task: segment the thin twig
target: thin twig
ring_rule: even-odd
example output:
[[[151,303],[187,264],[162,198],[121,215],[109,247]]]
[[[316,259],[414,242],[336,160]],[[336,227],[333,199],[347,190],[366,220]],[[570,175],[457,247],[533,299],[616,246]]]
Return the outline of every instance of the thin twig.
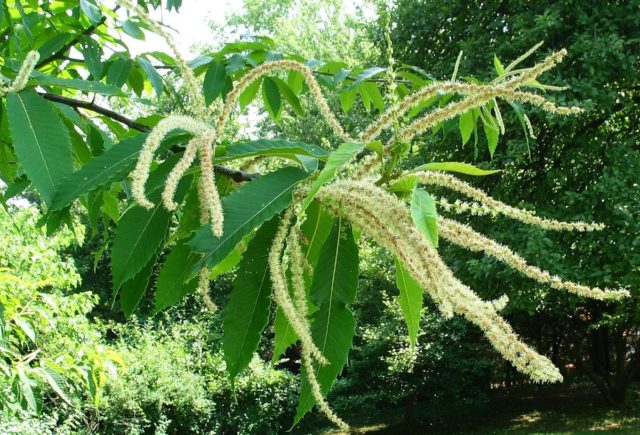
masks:
[[[76,108],[81,108],[104,115],[121,123],[133,129],[143,132],[150,131],[149,127],[137,122],[114,111],[103,107],[91,102],[84,101],[49,93],[39,93],[42,97],[48,100],[64,104]]]

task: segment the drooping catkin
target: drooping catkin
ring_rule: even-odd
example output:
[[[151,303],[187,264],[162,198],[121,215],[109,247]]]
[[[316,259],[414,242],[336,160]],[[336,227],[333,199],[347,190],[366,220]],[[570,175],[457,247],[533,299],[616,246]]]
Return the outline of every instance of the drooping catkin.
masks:
[[[617,290],[601,289],[597,287],[590,287],[564,280],[557,276],[552,276],[549,272],[528,264],[522,257],[513,252],[509,248],[494,241],[473,230],[466,225],[440,216],[438,222],[438,234],[454,244],[473,251],[482,252],[497,259],[530,278],[559,290],[564,290],[585,297],[601,300],[618,300],[630,295],[627,290]]]
[[[132,194],[134,199],[142,206],[149,209],[153,207],[153,203],[148,200],[145,193],[145,184],[148,179],[155,152],[160,146],[161,142],[171,131],[179,129],[187,131],[195,136],[201,136],[208,128],[205,124],[190,117],[181,115],[170,115],[159,122],[148,135],[143,145],[135,168],[132,172]]]
[[[244,90],[254,82],[265,75],[276,72],[290,70],[300,73],[303,77],[315,102],[319,109],[321,114],[327,123],[338,137],[345,141],[351,141],[352,139],[344,130],[329,107],[318,82],[315,78],[311,69],[305,65],[297,61],[291,60],[279,60],[275,61],[267,62],[248,72],[235,86],[231,92],[226,96],[226,101],[218,118],[216,124],[216,132],[221,135],[222,129],[230,115],[233,108]]]
[[[16,93],[24,89],[26,86],[30,76],[34,70],[40,58],[39,52],[33,50],[28,52],[14,80],[7,85],[4,84],[0,85],[0,97],[9,93]]]
[[[282,310],[290,324],[298,336],[303,346],[307,347],[314,358],[321,363],[326,364],[327,360],[318,349],[313,342],[308,321],[305,317],[302,317],[296,308],[294,303],[290,297],[286,282],[286,275],[283,267],[281,258],[283,254],[286,239],[289,229],[292,210],[290,207],[283,217],[272,243],[268,258],[271,279],[273,290],[273,296],[276,303]]]
[[[493,198],[481,190],[474,187],[467,183],[462,181],[451,175],[436,171],[425,171],[407,175],[417,177],[420,183],[430,185],[434,185],[446,188],[462,194],[489,208],[490,211],[506,216],[524,223],[537,226],[548,230],[567,231],[590,231],[601,230],[605,226],[599,223],[573,222],[564,222],[556,220],[538,217],[530,211],[513,207],[503,203]]]
[[[556,367],[546,358],[538,354],[520,340],[510,327],[497,313],[494,304],[483,301],[470,289],[456,279],[452,272],[444,264],[435,250],[413,224],[409,213],[405,205],[392,195],[379,188],[363,182],[343,181],[322,188],[318,194],[320,200],[338,207],[340,213],[402,261],[412,275],[431,296],[438,305],[446,304],[446,311],[451,310],[479,326],[496,349],[519,369],[536,381],[542,382],[557,381],[562,378]]]

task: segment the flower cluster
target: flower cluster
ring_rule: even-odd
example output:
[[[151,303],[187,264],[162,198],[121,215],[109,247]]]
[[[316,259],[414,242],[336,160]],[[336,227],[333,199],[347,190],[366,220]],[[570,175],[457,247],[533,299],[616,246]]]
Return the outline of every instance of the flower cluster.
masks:
[[[519,339],[508,324],[496,311],[505,303],[504,299],[494,302],[486,302],[481,299],[468,287],[458,280],[441,259],[437,252],[414,225],[406,205],[396,197],[382,189],[367,182],[357,181],[338,181],[332,185],[322,188],[318,194],[318,199],[324,204],[344,216],[376,242],[387,249],[403,263],[414,277],[431,297],[445,316],[449,317],[455,314],[461,315],[481,328],[496,350],[522,372],[539,382],[553,382],[563,379],[558,370],[546,357],[537,353]]]
[[[385,146],[382,155],[364,156],[351,180],[339,180],[320,189],[315,197],[323,206],[348,220],[398,259],[432,299],[444,317],[460,315],[480,327],[494,348],[519,370],[538,382],[555,382],[563,378],[549,359],[539,354],[520,339],[499,313],[509,301],[506,296],[486,302],[455,277],[436,250],[415,225],[406,204],[384,188],[388,179],[376,179],[374,172],[388,157],[397,158],[391,145],[395,143],[408,144],[415,136],[444,121],[501,99],[531,104],[549,112],[564,115],[579,113],[581,109],[574,107],[559,107],[541,96],[524,90],[528,86],[544,87],[536,79],[559,62],[567,54],[564,50],[554,53],[535,66],[518,70],[512,69],[532,53],[539,45],[507,66],[503,74],[491,83],[483,85],[456,81],[459,57],[451,80],[432,83],[398,101],[394,93],[389,108],[359,134],[357,139],[366,143],[375,140],[386,128],[393,127],[392,138]],[[221,236],[223,229],[223,211],[213,177],[215,146],[223,138],[223,129],[236,106],[241,93],[265,75],[294,70],[301,74],[320,113],[337,137],[344,141],[353,141],[331,111],[311,68],[292,59],[266,62],[245,74],[233,87],[212,124],[195,75],[180,56],[169,36],[142,10],[127,0],[119,0],[123,5],[135,10],[151,29],[165,38],[174,52],[197,119],[183,115],[172,115],[159,122],[147,137],[132,177],[133,198],[143,207],[154,207],[144,193],[154,156],[164,138],[175,129],[187,130],[192,136],[181,158],[169,174],[161,197],[163,206],[174,211],[178,206],[174,199],[178,183],[197,158],[200,163],[198,193],[202,223],[210,223],[214,235]],[[348,427],[330,408],[323,396],[314,365],[329,363],[312,339],[305,282],[305,269],[309,268],[301,242],[300,226],[305,218],[303,213],[296,213],[296,209],[304,199],[306,187],[302,186],[295,194],[293,204],[284,212],[269,252],[268,261],[274,301],[283,312],[302,344],[302,365],[317,405],[330,420],[344,430]],[[531,265],[508,248],[455,221],[440,217],[439,232],[443,238],[457,245],[492,256],[537,281],[553,288],[600,300],[612,300],[628,296],[628,291],[592,288],[562,279]],[[398,178],[413,177],[422,184],[447,188],[470,198],[475,202],[436,200],[444,210],[506,216],[530,224],[553,230],[592,231],[603,227],[599,223],[563,222],[539,217],[528,211],[509,206],[464,182],[441,172],[423,171],[402,175]],[[444,93],[460,96],[442,107],[434,108],[401,128],[401,118],[411,110],[435,96]],[[395,80],[392,49],[389,45],[389,90],[393,93]],[[208,288],[208,271],[204,268],[200,274],[200,287],[205,295]],[[504,131],[503,119],[496,109],[497,125]],[[525,118],[526,127],[533,133],[529,120]],[[30,70],[26,61],[23,70]]]
[[[0,97],[9,93],[16,93],[24,89],[32,72],[33,72],[40,57],[39,53],[36,51],[30,51],[25,58],[14,80],[10,84],[6,85],[4,84],[0,85]]]

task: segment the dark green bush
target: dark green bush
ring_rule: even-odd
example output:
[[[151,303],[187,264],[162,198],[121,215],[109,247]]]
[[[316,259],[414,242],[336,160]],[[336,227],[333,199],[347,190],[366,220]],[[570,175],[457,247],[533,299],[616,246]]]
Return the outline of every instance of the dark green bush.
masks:
[[[248,369],[236,381],[234,392],[226,372],[219,341],[210,339],[219,320],[216,314],[204,314],[210,319],[194,318],[187,322],[170,326],[129,323],[117,328],[127,332],[119,340],[118,347],[126,365],[118,379],[109,385],[101,406],[101,432],[109,434],[132,434],[155,433],[180,434],[236,433],[280,433],[288,428],[292,421],[297,393],[297,380],[287,372],[275,370],[256,356]]]

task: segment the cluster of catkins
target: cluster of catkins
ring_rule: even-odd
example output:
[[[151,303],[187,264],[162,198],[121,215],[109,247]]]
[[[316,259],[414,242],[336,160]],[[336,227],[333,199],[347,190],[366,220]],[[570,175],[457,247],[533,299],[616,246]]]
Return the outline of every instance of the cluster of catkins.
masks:
[[[155,31],[166,38],[175,55],[196,116],[172,115],[159,122],[147,137],[132,177],[133,198],[143,207],[153,207],[145,195],[145,187],[155,152],[163,139],[171,130],[182,129],[192,134],[182,157],[170,173],[162,196],[163,206],[172,211],[179,205],[173,202],[177,184],[199,154],[200,164],[199,194],[202,223],[210,223],[214,235],[222,236],[224,215],[213,177],[214,148],[242,92],[260,77],[282,71],[296,71],[304,77],[311,97],[325,120],[339,138],[345,141],[373,142],[386,129],[394,125],[392,138],[385,147],[385,156],[389,156],[391,144],[399,141],[406,143],[437,124],[499,99],[532,104],[552,113],[567,115],[581,112],[577,107],[560,107],[540,96],[522,89],[565,57],[565,50],[553,54],[532,68],[505,71],[503,79],[487,84],[464,83],[455,80],[435,82],[412,93],[400,101],[396,101],[355,139],[347,134],[331,111],[312,70],[302,63],[292,60],[266,62],[247,73],[233,86],[211,127],[209,123],[210,115],[200,92],[200,85],[167,34],[140,9],[126,0],[119,0],[123,5],[135,11]],[[406,203],[377,184],[376,168],[382,163],[377,155],[361,157],[356,173],[321,188],[315,199],[328,209],[345,218],[366,235],[398,258],[436,304],[444,316],[461,315],[480,327],[496,350],[522,372],[539,382],[554,382],[562,379],[559,370],[546,358],[521,341],[499,312],[507,302],[506,296],[494,301],[484,301],[466,285],[459,281],[444,263],[436,250],[414,224]],[[308,317],[304,275],[306,264],[299,228],[305,217],[300,205],[306,193],[303,185],[298,191],[291,206],[284,212],[268,258],[275,302],[282,310],[302,343],[302,359],[317,406],[329,419],[342,428],[348,427],[330,408],[323,396],[315,375],[317,366],[328,363],[312,339]],[[529,264],[508,248],[453,220],[438,218],[439,234],[451,243],[492,256],[537,281],[557,289],[596,299],[611,300],[628,296],[628,291],[593,288],[567,281]],[[446,209],[483,214],[501,215],[550,230],[589,231],[599,229],[602,225],[582,222],[562,222],[538,217],[531,212],[506,205],[464,182],[444,173],[426,171],[402,174],[395,178],[414,177],[417,183],[447,188],[470,198],[474,203],[438,201]],[[397,120],[410,110],[439,93],[455,93],[463,98],[432,110],[401,127]],[[201,271],[201,287],[208,288],[208,269]],[[521,62],[532,50],[513,63]],[[498,125],[503,129],[503,122],[498,115]]]

